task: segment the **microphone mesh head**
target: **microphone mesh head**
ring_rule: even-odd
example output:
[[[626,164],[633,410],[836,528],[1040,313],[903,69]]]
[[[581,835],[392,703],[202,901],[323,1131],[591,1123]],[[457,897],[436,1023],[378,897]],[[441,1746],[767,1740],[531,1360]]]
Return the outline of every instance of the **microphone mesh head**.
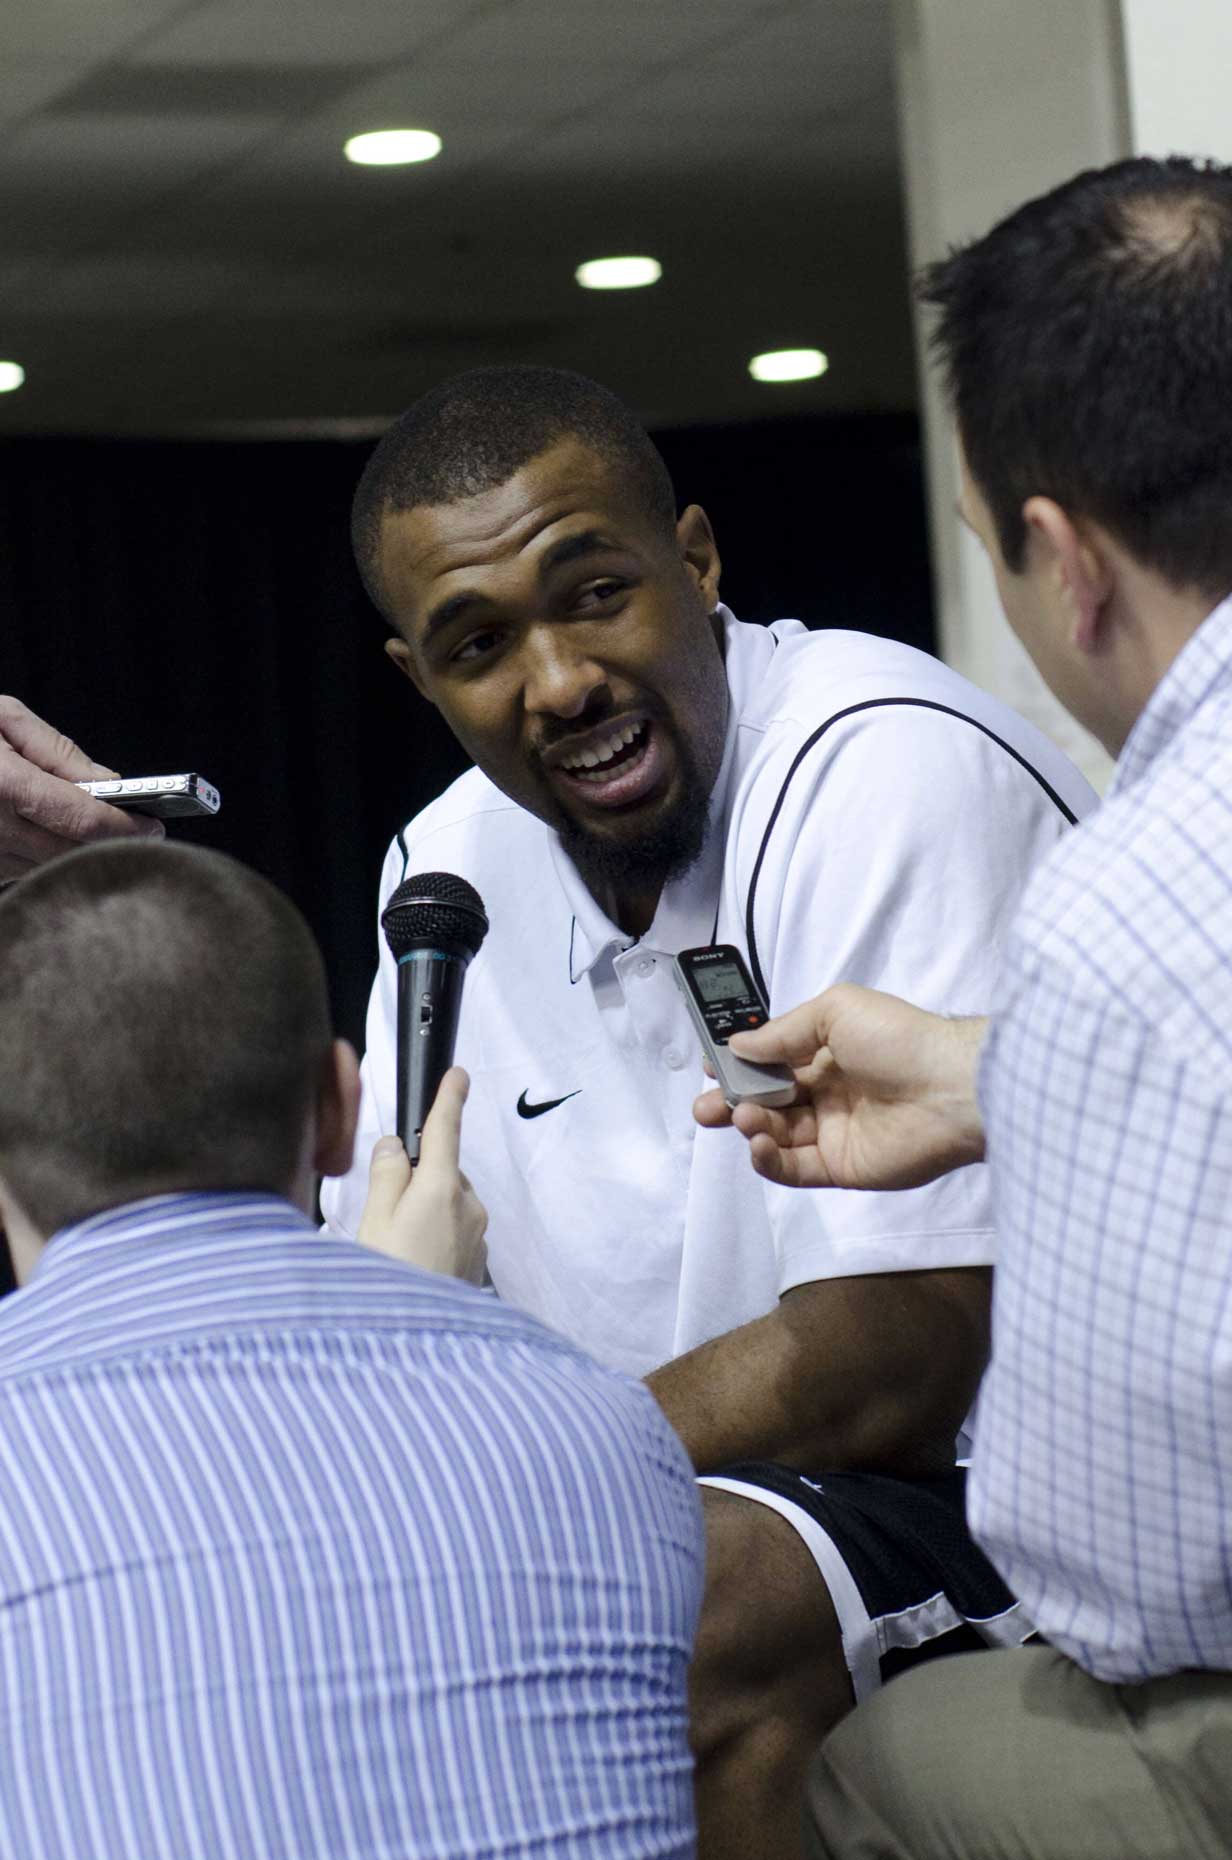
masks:
[[[431,872],[407,877],[394,891],[381,914],[381,923],[390,949],[396,959],[417,948],[442,945],[458,949],[468,958],[475,956],[490,926],[480,896],[472,885],[452,873]]]

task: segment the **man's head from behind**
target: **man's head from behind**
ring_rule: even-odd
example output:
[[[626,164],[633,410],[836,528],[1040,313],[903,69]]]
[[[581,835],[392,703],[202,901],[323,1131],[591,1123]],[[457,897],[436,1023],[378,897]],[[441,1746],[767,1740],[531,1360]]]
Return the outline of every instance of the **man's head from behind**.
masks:
[[[649,437],[628,409],[600,384],[555,368],[505,367],[478,370],[446,382],[411,407],[376,448],[357,491],[352,529],[361,573],[398,635],[386,644],[390,657],[442,714],[475,762],[508,795],[559,831],[592,890],[660,882],[695,858],[705,831],[708,797],[723,757],[726,687],[713,615],[718,599],[719,560],[705,515],[694,505],[677,518],[671,481]]]
[[[925,271],[919,295],[939,311],[933,342],[946,372],[968,474],[963,507],[989,546],[1009,616],[1062,700],[1109,742],[1130,725],[1134,692],[1116,690],[1118,667],[1093,667],[1109,640],[1100,636],[1101,608],[1112,610],[1117,565],[1152,579],[1157,612],[1161,589],[1208,609],[1232,586],[1232,168],[1178,158],[1138,158],[1084,173],[1018,210],[984,237]],[[1036,597],[1064,583],[1073,640],[1062,639]],[[1068,536],[1053,521],[1058,510],[1072,526]]]
[[[183,846],[120,843],[74,852],[21,880],[0,898],[0,1181],[10,1222],[21,1215],[39,1238],[103,1208],[156,1194],[194,1189],[269,1191],[305,1200],[314,1163],[331,1170],[347,1166],[350,1137],[349,1079],[339,1084],[321,958],[306,924],[287,899],[258,875],[220,854]]]

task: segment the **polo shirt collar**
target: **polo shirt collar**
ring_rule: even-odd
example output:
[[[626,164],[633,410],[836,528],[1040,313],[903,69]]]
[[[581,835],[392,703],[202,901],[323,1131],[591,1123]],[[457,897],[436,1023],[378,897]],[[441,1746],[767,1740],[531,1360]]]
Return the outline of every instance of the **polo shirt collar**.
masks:
[[[1232,686],[1232,595],[1213,609],[1182,648],[1155,689],[1133,727],[1119,757],[1109,796],[1119,794],[1143,776],[1201,707],[1219,690]]]
[[[774,639],[764,628],[741,626],[725,606],[718,607],[725,631],[725,666],[729,696],[724,752],[720,770],[710,796],[706,839],[699,860],[684,875],[664,886],[653,923],[639,940],[613,924],[589,892],[555,832],[549,835],[550,856],[572,917],[569,953],[569,980],[576,983],[602,960],[624,952],[636,940],[645,948],[667,954],[713,942],[720,897],[739,719],[774,648]]]

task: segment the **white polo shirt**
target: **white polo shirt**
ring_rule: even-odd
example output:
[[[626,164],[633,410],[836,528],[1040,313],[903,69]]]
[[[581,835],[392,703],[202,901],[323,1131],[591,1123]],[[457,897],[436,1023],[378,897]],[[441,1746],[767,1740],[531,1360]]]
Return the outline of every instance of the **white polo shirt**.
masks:
[[[779,1013],[841,979],[886,988],[926,1007],[962,1014],[988,1009],[1001,945],[1029,870],[1095,797],[1072,765],[1028,723],[930,657],[900,644],[846,631],[809,632],[797,621],[745,626],[724,610],[730,707],[724,760],[711,802],[711,830],[699,864],[664,890],[652,927],[636,941],[605,918],[550,829],[472,769],[417,816],[388,852],[380,906],[405,875],[436,869],[466,877],[483,897],[492,928],[467,977],[456,1056],[473,1080],[463,1128],[463,1166],[489,1211],[489,1270],[499,1293],[612,1365],[638,1374],[770,1310],[785,1289],[824,1278],[991,1262],[994,1250],[984,1166],[967,1168],[923,1189],[891,1194],[780,1190],[755,1176],[738,1133],[700,1130],[691,1111],[705,1080],[694,1033],[669,969],[675,951],[719,940],[740,946]],[[354,1234],[363,1208],[371,1144],[394,1127],[396,968],[383,940],[368,1019],[360,1138],[351,1174],[326,1184],[321,1202],[332,1229]]]

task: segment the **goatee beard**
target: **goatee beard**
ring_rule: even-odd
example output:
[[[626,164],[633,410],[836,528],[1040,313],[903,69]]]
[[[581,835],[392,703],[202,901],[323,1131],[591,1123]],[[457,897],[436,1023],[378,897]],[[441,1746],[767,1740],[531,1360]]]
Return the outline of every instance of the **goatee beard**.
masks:
[[[703,786],[693,757],[682,749],[680,756],[682,782],[681,797],[672,810],[640,834],[627,837],[598,833],[567,815],[562,818],[557,830],[562,845],[593,896],[611,890],[662,888],[668,881],[682,877],[700,858],[708,833],[710,793]]]

